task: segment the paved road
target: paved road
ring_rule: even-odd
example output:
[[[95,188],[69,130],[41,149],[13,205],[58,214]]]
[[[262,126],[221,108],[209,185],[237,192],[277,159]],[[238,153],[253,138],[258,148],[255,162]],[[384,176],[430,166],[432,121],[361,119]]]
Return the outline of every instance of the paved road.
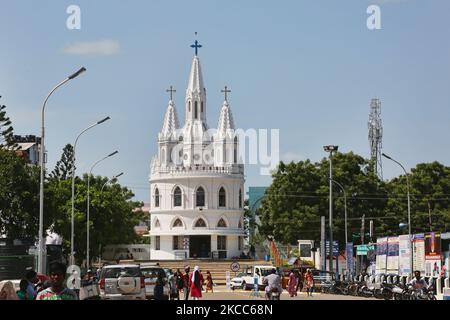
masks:
[[[242,291],[240,290],[230,291],[225,288],[219,288],[213,293],[203,293],[203,296],[202,300],[265,300],[263,291],[258,292],[260,296],[252,296],[252,291]],[[371,299],[360,297],[337,295],[330,295],[326,294],[314,293],[312,297],[308,297],[305,292],[299,293],[297,297],[290,297],[287,292],[283,292],[281,296],[281,300],[377,300],[373,298]]]

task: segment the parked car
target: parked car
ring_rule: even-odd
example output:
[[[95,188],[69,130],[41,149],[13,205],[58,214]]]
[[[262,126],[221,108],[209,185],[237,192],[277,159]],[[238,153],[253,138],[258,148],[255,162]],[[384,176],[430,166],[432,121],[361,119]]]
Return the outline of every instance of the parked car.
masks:
[[[231,279],[231,283],[230,286],[231,290],[240,289],[246,290],[245,289],[243,285],[243,277],[249,276],[248,275],[248,274],[243,272],[241,273],[240,273],[235,277]]]
[[[150,299],[154,298],[154,288],[159,275],[163,280],[163,284],[164,288],[163,289],[164,299],[168,300],[170,297],[170,286],[168,280],[167,282],[168,277],[165,269],[155,265],[143,265],[141,264],[140,268],[145,280],[145,292],[146,298]]]
[[[246,272],[240,274],[236,277],[231,280],[231,283],[234,289],[238,283],[243,290],[252,290],[254,287],[254,279],[257,278],[259,291],[265,287],[264,282],[264,277],[269,275],[274,267],[270,265],[259,265],[248,268]]]
[[[107,300],[145,300],[145,281],[140,269],[140,266],[135,264],[122,264],[118,265],[110,265],[103,267],[100,276],[99,287],[100,285],[100,295],[102,299]]]

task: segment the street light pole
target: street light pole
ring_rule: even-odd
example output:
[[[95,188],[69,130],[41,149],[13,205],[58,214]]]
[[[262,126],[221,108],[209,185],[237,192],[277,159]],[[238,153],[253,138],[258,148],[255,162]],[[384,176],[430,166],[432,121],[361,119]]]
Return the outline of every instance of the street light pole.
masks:
[[[90,260],[90,229],[89,225],[90,221],[90,178],[92,174],[92,172],[96,165],[108,158],[113,156],[119,152],[117,151],[114,152],[99,160],[94,163],[91,167],[88,177],[88,181],[87,200],[87,224],[86,222],[87,228],[87,246],[86,267],[89,268]]]
[[[407,196],[408,216],[408,231],[409,235],[410,255],[410,265],[411,269],[410,270],[410,275],[412,279],[413,271],[413,250],[412,241],[411,220],[410,199],[410,183],[407,171],[401,163],[389,156],[384,153],[381,154],[387,159],[391,160],[399,165],[403,170],[405,174],[407,182]]]
[[[347,220],[347,199],[346,192],[343,186],[335,180],[332,180],[332,182],[333,182],[340,187],[344,194],[344,213],[345,231],[345,242],[347,245],[348,241],[348,236],[347,229],[348,231]]]
[[[75,179],[75,173],[76,169],[75,165],[76,153],[76,147],[78,140],[81,136],[83,134],[87,131],[100,124],[101,124],[110,119],[110,117],[107,117],[93,124],[87,128],[82,131],[77,137],[74,144],[73,148],[72,165],[72,188],[71,211],[71,248],[70,261],[70,265],[75,265],[74,254],[74,198],[75,191],[74,193],[75,185],[74,181]]]
[[[333,182],[332,175],[332,158],[333,152],[337,152],[338,150],[338,146],[328,145],[329,146],[324,146],[324,151],[329,153],[329,208],[329,244],[330,242],[329,249],[330,247],[329,254],[329,262],[330,272],[334,271],[333,270],[333,257],[334,253],[333,238],[333,207],[332,180]]]
[[[39,232],[38,265],[38,273],[45,273],[45,266],[43,256],[44,251],[43,226],[44,195],[44,168],[45,138],[45,108],[48,101],[51,95],[59,88],[69,81],[77,77],[82,73],[87,70],[83,67],[81,69],[74,73],[58,84],[52,89],[45,99],[42,107],[41,116],[41,143],[39,155],[40,169],[40,195],[39,218]]]
[[[114,181],[115,180],[119,177],[123,175],[123,172],[119,174],[115,176],[114,176],[106,182],[103,185],[101,189],[101,192],[103,192],[104,187],[110,182]]]

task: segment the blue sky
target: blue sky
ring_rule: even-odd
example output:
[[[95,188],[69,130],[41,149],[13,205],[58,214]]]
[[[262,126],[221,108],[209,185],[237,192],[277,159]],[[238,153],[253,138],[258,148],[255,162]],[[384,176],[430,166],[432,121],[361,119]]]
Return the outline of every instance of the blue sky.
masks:
[[[189,46],[194,40],[195,30],[201,44],[200,55],[208,95],[207,114],[209,126],[216,127],[223,96],[219,91],[227,84],[231,89],[230,101],[236,125],[241,128],[280,129],[280,154],[284,160],[311,158],[314,162],[325,156],[322,145],[337,144],[342,152],[353,151],[368,158],[369,149],[367,125],[370,101],[374,96],[381,99],[384,130],[383,150],[403,163],[409,169],[418,163],[437,160],[449,166],[450,108],[450,2],[443,0],[377,0],[229,1],[80,1],[42,1],[2,0],[0,4],[0,92],[17,134],[40,134],[40,107],[50,88],[83,65],[89,71],[58,91],[49,102],[46,115],[46,143],[49,155],[48,169],[52,170],[65,144],[72,143],[79,131],[108,115],[112,120],[92,130],[81,138],[77,152],[78,173],[88,171],[92,163],[117,149],[119,154],[97,166],[95,174],[110,176],[124,171],[120,181],[135,191],[136,199],[149,202],[149,161],[157,151],[156,137],[161,127],[168,99],[165,90],[172,84],[177,90],[175,101],[180,119],[184,120],[184,97],[193,51]],[[381,7],[382,30],[369,31],[366,26],[367,6],[377,4]],[[246,166],[246,186],[270,185],[270,177],[260,175],[258,166]],[[67,8],[71,3],[81,7],[81,30],[70,30],[66,28]],[[104,54],[67,53],[86,41],[98,47],[103,40]],[[385,179],[400,174],[402,170],[394,164],[384,161]]]

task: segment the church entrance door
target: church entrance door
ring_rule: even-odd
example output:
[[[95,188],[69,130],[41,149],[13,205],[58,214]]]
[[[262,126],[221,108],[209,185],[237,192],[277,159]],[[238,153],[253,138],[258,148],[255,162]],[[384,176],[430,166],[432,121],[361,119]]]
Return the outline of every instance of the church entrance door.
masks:
[[[189,249],[190,253],[189,254],[190,258],[208,258],[210,257],[211,247],[211,236],[190,236],[189,243]]]

